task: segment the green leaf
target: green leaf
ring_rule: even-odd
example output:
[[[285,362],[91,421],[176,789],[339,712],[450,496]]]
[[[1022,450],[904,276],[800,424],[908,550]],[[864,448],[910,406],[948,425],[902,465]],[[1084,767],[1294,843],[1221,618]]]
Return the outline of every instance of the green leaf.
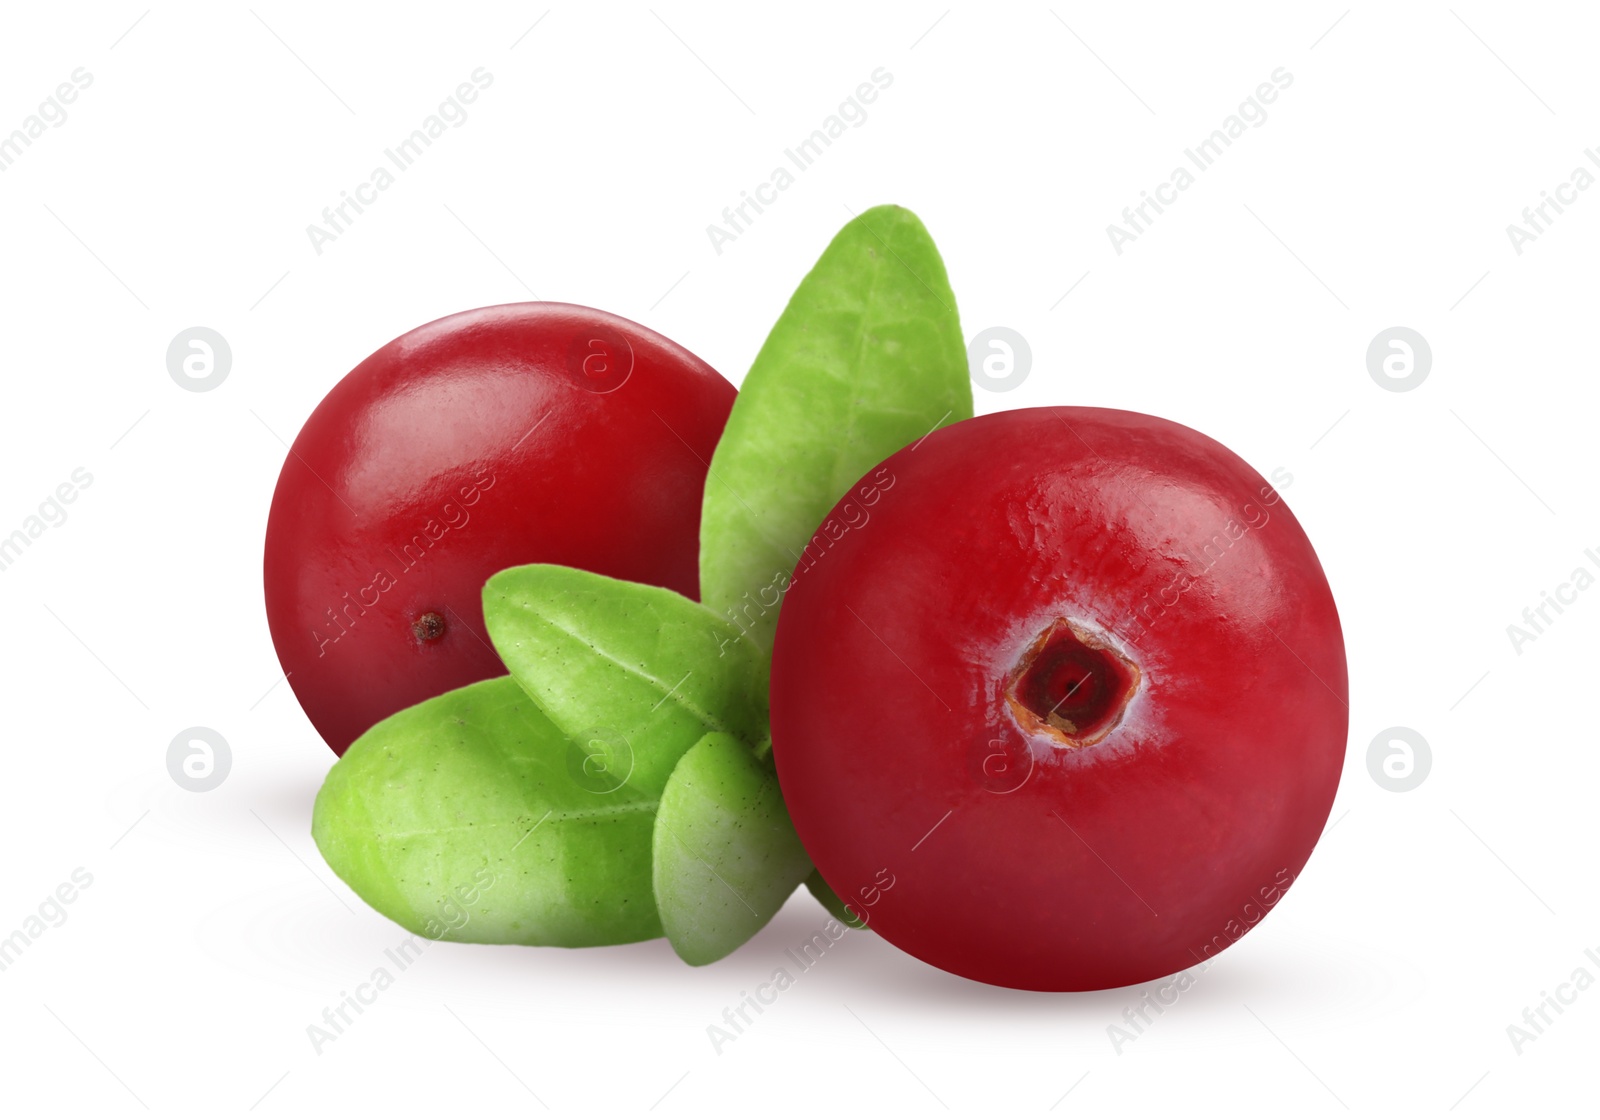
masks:
[[[847,905],[822,877],[820,871],[814,870],[806,877],[805,884],[810,892],[839,923],[857,929],[868,929],[868,922],[852,908],[847,908]]]
[[[849,524],[822,525],[831,508],[877,464],[934,429],[972,416],[970,374],[955,302],[941,258],[923,225],[908,209],[882,205],[862,214],[844,226],[800,285],[749,370],[711,463],[702,516],[700,574],[702,602],[749,631],[757,646],[770,650],[780,597],[792,571],[798,578],[827,551],[832,539],[863,525],[893,480],[867,484],[857,495]]]
[[[493,643],[514,678],[556,726],[579,743],[596,744],[600,765],[629,768],[637,785],[659,791],[683,753],[708,732],[726,733],[753,748],[767,736],[765,691],[756,654],[733,627],[706,608],[668,589],[612,579],[582,570],[551,565],[531,565],[504,570],[487,581],[483,594],[486,623]]]
[[[682,757],[666,785],[655,820],[653,847],[653,885],[663,928],[679,956],[693,966],[721,959],[746,942],[775,915],[812,867],[787,814],[774,770],[731,737],[712,733],[698,742]]]
[[[661,785],[640,784],[637,773],[620,782],[596,781],[585,769],[586,755],[545,717],[512,678],[503,676],[446,693],[387,718],[360,737],[330,771],[316,799],[311,833],[331,869],[371,906],[413,933],[440,940],[577,947],[638,941],[662,934],[653,899],[649,843]]]

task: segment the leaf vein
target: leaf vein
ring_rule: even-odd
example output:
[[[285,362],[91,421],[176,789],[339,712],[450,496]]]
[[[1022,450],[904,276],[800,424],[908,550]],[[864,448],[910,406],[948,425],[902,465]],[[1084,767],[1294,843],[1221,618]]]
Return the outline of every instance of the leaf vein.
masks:
[[[733,733],[722,721],[688,700],[676,687],[623,660],[584,635],[562,624],[554,618],[527,607],[532,614],[554,629],[580,643],[605,660],[610,662],[628,674],[654,687],[664,699],[669,699],[682,710],[698,719],[703,726],[710,730],[731,734]]]

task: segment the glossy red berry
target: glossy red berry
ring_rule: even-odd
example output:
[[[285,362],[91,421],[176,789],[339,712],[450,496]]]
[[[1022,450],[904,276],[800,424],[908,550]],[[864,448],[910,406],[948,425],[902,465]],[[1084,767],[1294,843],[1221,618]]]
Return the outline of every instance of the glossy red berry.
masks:
[[[289,682],[317,730],[338,754],[377,720],[429,697],[506,671],[487,641],[480,596],[487,577],[508,566],[537,562],[562,564],[697,595],[698,526],[707,465],[737,393],[728,382],[692,353],[636,323],[593,309],[554,303],[526,303],[480,309],[446,317],[398,337],[358,365],[321,401],[294,442],[273,496],[265,547],[265,594],[272,637]]]
[[[1140,983],[1198,965],[1245,934],[1279,901],[1310,855],[1335,795],[1347,736],[1346,665],[1338,614],[1324,574],[1306,535],[1272,486],[1227,448],[1188,428],[1151,416],[1103,409],[1049,408],[1005,412],[957,423],[894,455],[835,509],[833,524],[851,527],[796,571],[781,610],[770,685],[775,759],[792,820],[824,879],[886,939],[933,965],[983,982],[1035,990],[1085,990]]]

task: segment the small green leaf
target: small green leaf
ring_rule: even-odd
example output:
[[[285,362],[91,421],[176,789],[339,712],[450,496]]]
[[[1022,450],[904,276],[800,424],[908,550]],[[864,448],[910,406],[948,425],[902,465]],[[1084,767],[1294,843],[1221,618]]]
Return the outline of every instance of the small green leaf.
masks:
[[[559,729],[582,744],[595,744],[602,767],[628,765],[640,787],[660,790],[683,753],[708,732],[725,733],[752,747],[767,737],[765,688],[758,675],[759,659],[735,628],[706,608],[668,589],[612,579],[582,570],[551,565],[530,565],[503,570],[486,583],[483,594],[486,623],[493,643],[514,678]]]
[[[585,772],[586,755],[550,722],[511,678],[503,676],[446,693],[387,718],[360,737],[330,771],[314,803],[312,834],[329,867],[371,906],[413,933],[440,940],[574,947],[625,943],[662,934],[652,894],[650,838],[661,786],[640,785],[635,774],[615,784],[597,782]]]
[[[867,921],[846,904],[822,877],[820,871],[814,870],[806,877],[805,884],[810,892],[836,920],[847,926],[857,929],[868,929]]]
[[[653,884],[663,928],[679,956],[691,965],[705,965],[728,955],[759,931],[777,912],[812,867],[787,814],[774,770],[729,736],[711,734],[700,740],[682,757],[667,783],[655,818]]]
[[[917,216],[898,206],[878,206],[859,215],[841,230],[800,285],[749,370],[711,463],[702,515],[700,575],[702,602],[750,632],[757,645],[769,650],[778,615],[778,602],[792,572],[799,578],[842,533],[862,527],[893,481],[878,480],[861,487],[849,524],[822,525],[833,506],[878,463],[937,427],[971,417],[973,405],[968,365],[956,305],[939,252]]]

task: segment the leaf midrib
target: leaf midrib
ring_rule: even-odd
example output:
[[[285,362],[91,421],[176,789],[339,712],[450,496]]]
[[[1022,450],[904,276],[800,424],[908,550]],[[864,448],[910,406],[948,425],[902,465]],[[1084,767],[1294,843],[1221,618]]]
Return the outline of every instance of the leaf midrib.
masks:
[[[552,628],[585,646],[605,660],[615,665],[629,675],[649,684],[666,700],[670,700],[683,711],[697,718],[706,729],[738,736],[719,719],[689,702],[678,690],[678,683],[671,686],[636,666],[627,663],[589,638],[563,625],[554,618],[541,612],[533,606],[525,602],[523,608]]]

